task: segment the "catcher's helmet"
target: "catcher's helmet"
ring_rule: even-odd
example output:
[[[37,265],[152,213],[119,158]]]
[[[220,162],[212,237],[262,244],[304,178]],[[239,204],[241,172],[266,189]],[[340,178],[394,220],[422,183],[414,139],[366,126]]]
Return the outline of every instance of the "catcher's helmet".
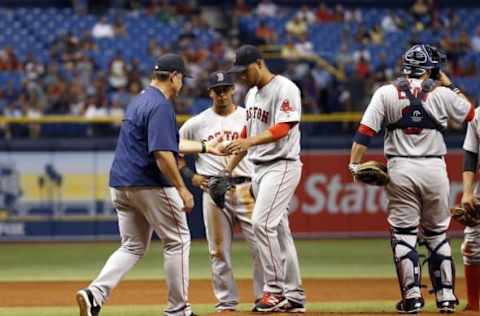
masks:
[[[446,55],[434,46],[428,45],[415,45],[407,50],[403,56],[402,65],[402,73],[406,75],[414,77],[421,76],[428,70],[436,70],[440,69],[441,65],[446,62]]]

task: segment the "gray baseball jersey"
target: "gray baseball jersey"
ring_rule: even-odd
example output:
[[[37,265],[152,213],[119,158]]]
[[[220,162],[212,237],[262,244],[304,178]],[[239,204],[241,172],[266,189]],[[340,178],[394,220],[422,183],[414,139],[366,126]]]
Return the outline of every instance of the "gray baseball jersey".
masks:
[[[203,193],[203,214],[212,267],[212,278],[214,293],[218,301],[216,307],[218,311],[234,309],[239,302],[239,293],[234,279],[231,254],[234,226],[238,223],[251,252],[253,263],[253,288],[256,299],[261,298],[263,285],[263,271],[255,239],[251,220],[253,208],[255,202],[250,192],[251,181],[247,181],[237,184],[234,189],[227,192],[225,208],[220,210],[207,192]],[[246,118],[246,110],[238,106],[234,112],[226,116],[219,115],[211,107],[186,121],[181,128],[179,133],[181,138],[192,140],[210,140],[221,135],[225,141],[231,141],[238,138],[244,126]],[[227,167],[228,157],[222,157],[205,154],[196,156],[195,166],[197,173],[206,176],[218,176]],[[233,177],[245,177],[250,178],[252,173],[252,164],[248,161],[243,159],[233,173]]]
[[[288,224],[288,208],[301,176],[302,163],[299,158],[300,150],[300,132],[298,123],[291,128],[286,136],[274,142],[256,146],[249,149],[248,158],[254,165],[254,175],[252,181],[252,187],[256,200],[252,221],[265,276],[264,292],[285,295],[289,300],[303,304],[305,299],[296,251]],[[249,90],[246,97],[247,121],[246,126],[247,136],[255,136],[267,130],[278,123],[291,122],[299,122],[301,118],[301,103],[300,92],[294,83],[285,77],[276,74],[269,83],[260,89],[254,87]]]
[[[246,119],[246,109],[241,107],[236,107],[236,110],[228,116],[222,116],[214,112],[212,108],[207,109],[199,114],[191,118],[184,123],[180,129],[179,133],[181,138],[198,141],[207,140],[211,140],[216,137],[221,136],[227,142],[239,138]],[[228,157],[209,155],[197,155],[195,163],[196,173],[207,176],[219,175],[225,168]],[[234,176],[241,176],[250,177],[252,170],[252,164],[247,160],[242,160],[232,174]]]
[[[251,88],[248,92],[245,99],[245,103],[247,111],[247,136],[256,135],[264,131],[278,123],[287,122],[299,122],[301,118],[301,101],[300,92],[297,86],[287,78],[277,74],[269,83],[260,90],[256,87]],[[291,129],[286,137],[274,142],[251,148],[248,153],[248,158],[253,162],[266,162],[278,159],[298,160],[300,153],[300,132],[298,124],[291,128]]]
[[[437,155],[441,156],[446,154],[446,147],[442,133],[434,129],[423,129],[418,135],[406,134],[402,129],[397,129],[385,134],[385,154],[390,155],[415,156],[424,156]],[[361,120],[361,124],[367,126],[377,132],[381,130],[382,125],[392,123],[397,121],[401,118],[403,109],[409,105],[409,101],[405,94],[392,84],[388,84],[383,86],[376,90]],[[450,123],[459,124],[463,123],[470,109],[470,103],[446,87],[438,87],[431,91],[423,102],[424,109],[438,122],[445,128]],[[422,81],[418,79],[409,79],[412,92],[415,96],[421,90]]]
[[[465,264],[473,264],[477,265],[480,264],[480,225],[473,227],[465,227],[464,231],[465,235],[464,241],[462,244],[463,259]],[[464,150],[479,154],[480,152],[480,126],[479,117],[480,113],[478,107],[475,112],[475,117],[468,125],[463,147]],[[475,195],[480,197],[480,188],[477,182],[475,189]]]

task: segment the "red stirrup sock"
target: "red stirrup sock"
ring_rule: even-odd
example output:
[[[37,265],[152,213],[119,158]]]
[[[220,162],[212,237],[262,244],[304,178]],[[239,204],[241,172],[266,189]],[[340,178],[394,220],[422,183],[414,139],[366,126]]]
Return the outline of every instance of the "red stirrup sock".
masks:
[[[480,286],[480,265],[466,265],[464,266],[467,296],[467,305],[466,310],[475,311],[479,311]]]

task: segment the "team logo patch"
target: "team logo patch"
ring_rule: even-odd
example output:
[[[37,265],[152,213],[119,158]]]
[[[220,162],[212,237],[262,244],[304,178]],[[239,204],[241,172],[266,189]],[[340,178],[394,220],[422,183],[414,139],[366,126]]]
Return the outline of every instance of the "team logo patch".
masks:
[[[280,108],[281,110],[282,111],[288,113],[288,112],[292,112],[293,110],[293,109],[290,104],[288,100],[286,98],[282,103]]]
[[[417,123],[422,121],[422,115],[420,111],[416,110],[414,111],[413,112],[412,118],[411,116],[412,121]]]

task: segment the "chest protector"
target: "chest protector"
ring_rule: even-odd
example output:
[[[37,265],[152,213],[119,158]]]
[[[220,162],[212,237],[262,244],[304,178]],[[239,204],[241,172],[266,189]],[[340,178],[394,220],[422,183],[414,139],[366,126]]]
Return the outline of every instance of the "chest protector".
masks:
[[[386,127],[388,131],[392,131],[396,129],[402,129],[411,134],[418,134],[423,129],[435,129],[441,132],[445,129],[430,113],[426,111],[422,104],[422,100],[434,87],[434,81],[430,79],[426,80],[422,83],[422,91],[415,97],[411,92],[409,83],[406,78],[398,78],[393,84],[401,91],[405,93],[410,103],[408,106],[402,109],[402,117],[398,121],[388,124]]]

